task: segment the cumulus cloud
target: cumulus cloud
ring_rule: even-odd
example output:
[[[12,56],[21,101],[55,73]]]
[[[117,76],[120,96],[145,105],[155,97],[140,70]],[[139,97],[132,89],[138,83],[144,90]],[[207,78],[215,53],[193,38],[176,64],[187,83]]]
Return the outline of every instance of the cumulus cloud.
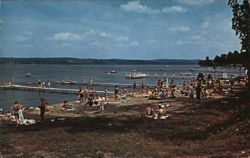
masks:
[[[162,9],[162,12],[165,13],[182,13],[187,11],[188,10],[180,6],[172,6],[170,7],[166,7]]]
[[[178,0],[176,1],[182,4],[186,4],[190,5],[199,6],[210,4],[214,2],[214,0]]]
[[[55,33],[53,37],[54,40],[65,41],[76,41],[81,39],[81,36],[80,35],[76,33],[66,32],[58,32],[60,33]]]
[[[106,38],[111,37],[111,34],[104,32],[102,32],[98,35],[101,37]]]
[[[129,12],[140,13],[151,14],[168,13],[182,13],[187,11],[188,10],[180,6],[163,7],[165,8],[161,9],[153,9],[150,7],[146,5],[140,3],[140,1],[130,1],[126,4],[124,4],[120,5],[120,8],[124,11]]]
[[[128,41],[128,37],[122,36],[120,36],[115,39],[118,41]]]
[[[141,4],[140,1],[130,1],[126,4],[124,4],[120,5],[120,8],[125,11],[128,12],[142,13],[155,14],[160,12],[160,10],[154,9],[151,8],[146,5]]]
[[[178,32],[178,31],[182,32],[186,32],[190,31],[190,28],[186,26],[180,26],[176,27],[172,27],[168,29],[169,31],[174,32]]]

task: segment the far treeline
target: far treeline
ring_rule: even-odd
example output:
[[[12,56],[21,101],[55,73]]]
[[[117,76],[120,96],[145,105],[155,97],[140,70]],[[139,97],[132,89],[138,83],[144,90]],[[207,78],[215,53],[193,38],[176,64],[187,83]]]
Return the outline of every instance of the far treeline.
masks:
[[[240,53],[236,50],[233,52],[230,51],[226,54],[216,55],[214,59],[212,60],[208,58],[210,57],[206,57],[206,59],[204,60],[199,61],[199,65],[204,66],[230,66],[228,65],[233,66],[242,66],[242,63],[244,63],[244,53]]]
[[[0,58],[0,64],[45,64],[70,65],[183,65],[198,64],[198,60],[191,60],[173,59],[166,59],[146,60],[137,60],[117,59],[88,59],[70,58]]]

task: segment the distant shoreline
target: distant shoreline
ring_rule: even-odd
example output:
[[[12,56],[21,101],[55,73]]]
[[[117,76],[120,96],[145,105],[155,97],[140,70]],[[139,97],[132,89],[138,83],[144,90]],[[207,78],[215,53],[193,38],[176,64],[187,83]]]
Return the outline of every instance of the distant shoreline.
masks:
[[[16,64],[27,64],[46,65],[198,65],[198,64],[200,60],[196,59],[192,60],[178,59],[164,59],[144,60],[139,60],[119,59],[90,59],[70,58],[0,58],[0,65],[4,65],[11,64],[15,65]]]

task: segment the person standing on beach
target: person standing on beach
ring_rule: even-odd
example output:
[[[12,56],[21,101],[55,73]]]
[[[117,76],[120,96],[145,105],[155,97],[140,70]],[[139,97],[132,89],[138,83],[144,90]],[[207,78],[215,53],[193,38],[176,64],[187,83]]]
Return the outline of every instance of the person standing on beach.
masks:
[[[199,79],[196,89],[196,97],[198,101],[198,103],[200,103],[201,95],[201,89],[202,91],[201,86],[201,82]]]
[[[136,92],[136,82],[134,80],[133,87],[133,92]]]
[[[17,102],[19,101],[15,101],[13,105],[11,106],[11,110],[13,110],[13,113],[15,117],[16,122],[16,126],[18,126],[19,123],[20,125],[19,115],[19,111],[23,106],[22,105]]]
[[[145,89],[144,84],[142,81],[141,86],[141,94],[145,93],[144,92],[144,87]]]
[[[190,83],[189,90],[189,97],[191,101],[192,99],[192,102],[194,102],[194,98],[193,89],[193,85],[194,84]]]
[[[40,100],[40,106],[39,104],[40,112],[40,116],[42,121],[44,121],[44,118],[45,112],[47,108],[48,102],[47,103],[46,99],[42,98]]]
[[[51,83],[52,82],[48,81],[48,88],[51,88]]]
[[[80,102],[80,94],[82,90],[82,88],[80,86],[77,94],[78,94],[78,99]]]
[[[109,90],[105,87],[104,91],[104,95],[105,101],[107,101],[108,91]]]
[[[84,101],[84,94],[85,90],[81,90],[80,94],[79,95],[79,100],[82,105]]]
[[[117,101],[118,97],[119,89],[117,85],[116,84],[114,91],[114,95],[115,103]]]

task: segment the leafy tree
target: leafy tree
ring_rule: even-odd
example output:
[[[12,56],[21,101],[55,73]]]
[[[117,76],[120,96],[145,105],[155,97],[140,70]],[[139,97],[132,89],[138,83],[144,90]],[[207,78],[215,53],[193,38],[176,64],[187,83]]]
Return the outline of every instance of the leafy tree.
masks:
[[[242,44],[241,50],[242,60],[243,58],[242,64],[248,68],[249,71],[250,55],[249,56],[250,52],[250,0],[243,0],[242,4],[239,4],[238,0],[229,0],[228,3],[228,4],[232,9],[233,14],[232,23],[232,30],[233,28],[236,32],[236,35],[240,37],[239,38],[241,41],[241,46]]]
[[[228,3],[228,4],[232,9],[233,14],[232,23],[232,30],[233,28],[236,32],[236,35],[239,36],[239,37],[241,41],[241,55],[243,60],[242,64],[248,69],[248,79],[250,79],[250,74],[249,70],[250,62],[250,20],[250,0],[243,0],[242,4],[240,4],[239,5],[238,0],[229,0]],[[242,109],[243,113],[245,111],[246,116],[250,116],[250,104],[247,105],[249,106],[245,106],[245,109]],[[248,86],[248,91],[250,90],[250,86]]]

